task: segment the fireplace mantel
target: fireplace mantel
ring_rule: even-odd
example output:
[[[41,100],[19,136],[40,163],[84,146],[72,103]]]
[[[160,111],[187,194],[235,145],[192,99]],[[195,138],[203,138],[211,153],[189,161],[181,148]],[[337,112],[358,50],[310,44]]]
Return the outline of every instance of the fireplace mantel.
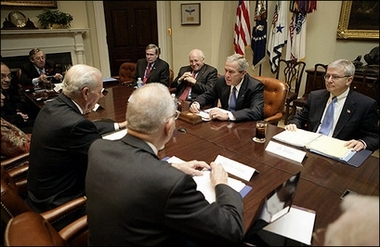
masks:
[[[73,64],[86,64],[84,53],[85,51],[85,44],[84,46],[83,35],[90,30],[88,29],[44,29],[22,30],[1,30],[1,53],[2,57],[26,56],[31,49],[37,47],[43,50],[46,54],[51,53],[70,52]]]

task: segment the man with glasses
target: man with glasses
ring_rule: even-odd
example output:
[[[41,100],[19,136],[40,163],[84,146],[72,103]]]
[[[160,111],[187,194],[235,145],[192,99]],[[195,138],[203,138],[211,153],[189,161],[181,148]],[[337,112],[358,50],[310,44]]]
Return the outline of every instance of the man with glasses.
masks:
[[[54,83],[58,83],[62,81],[63,77],[56,65],[53,61],[46,60],[46,55],[41,49],[37,48],[33,48],[29,53],[29,61],[21,67],[21,85],[37,85],[50,82]]]
[[[209,113],[210,118],[214,120],[227,121],[250,121],[261,120],[265,117],[263,112],[264,104],[264,99],[263,92],[265,87],[263,83],[247,74],[248,62],[242,55],[234,54],[227,58],[224,69],[226,73],[222,76],[218,77],[217,81],[213,87],[209,90],[195,98],[193,102],[190,106],[190,111],[196,113],[200,111],[203,107],[211,105],[219,100],[221,104],[221,108],[213,108]]]
[[[347,141],[346,146],[357,151],[364,149],[375,151],[379,148],[379,129],[378,124],[379,118],[378,111],[378,103],[373,99],[355,91],[350,88],[355,72],[355,66],[351,61],[344,59],[339,59],[329,64],[324,77],[326,89],[317,90],[310,93],[306,104],[289,122],[285,129],[292,130],[299,128],[314,132],[318,132],[336,138]],[[330,126],[326,132],[323,131],[325,122],[330,122]],[[328,116],[331,108],[333,108],[331,118],[326,117]]]
[[[238,246],[242,239],[244,230],[242,214],[243,206],[242,199],[239,193],[227,185],[228,174],[223,168],[222,164],[211,162],[210,166],[206,162],[195,160],[183,163],[171,164],[158,158],[158,150],[170,140],[176,128],[175,118],[179,116],[167,87],[159,83],[150,83],[134,91],[128,102],[126,114],[128,133],[121,139],[116,141],[104,140],[97,140],[91,145],[88,155],[89,159],[86,180],[87,211],[89,230],[89,245],[100,246]],[[216,202],[211,204],[207,201],[201,192],[197,190],[192,176],[203,176],[202,169],[211,169],[210,175],[216,194]]]
[[[169,64],[165,61],[159,58],[160,53],[160,49],[154,44],[150,44],[146,47],[145,54],[145,58],[140,59],[137,61],[135,75],[133,79],[132,86],[136,87],[138,78],[141,78],[144,84],[154,82],[158,82],[163,84],[168,87],[169,85],[169,78],[170,74],[169,69]]]

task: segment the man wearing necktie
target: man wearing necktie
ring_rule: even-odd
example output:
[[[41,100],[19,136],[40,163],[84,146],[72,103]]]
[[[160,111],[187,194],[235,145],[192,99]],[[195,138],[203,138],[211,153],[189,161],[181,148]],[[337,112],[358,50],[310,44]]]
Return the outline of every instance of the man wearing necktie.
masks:
[[[51,79],[53,83],[58,83],[62,81],[63,77],[56,65],[53,61],[47,60],[44,51],[38,48],[33,48],[29,53],[29,61],[21,66],[21,85],[33,85],[33,82],[37,83],[48,83],[47,76],[53,76]]]
[[[195,98],[194,102],[190,106],[190,111],[196,113],[205,107],[220,99],[221,108],[214,108],[208,113],[213,120],[228,121],[251,121],[262,120],[264,117],[263,113],[264,101],[263,90],[264,92],[264,84],[258,80],[253,78],[247,73],[248,63],[244,56],[237,54],[233,54],[227,58],[224,68],[225,72],[223,76],[218,77],[216,84],[209,90]]]
[[[186,100],[191,101],[195,99],[199,95],[205,92],[213,87],[216,82],[217,78],[217,69],[205,63],[205,56],[202,50],[196,49],[192,49],[189,54],[189,65],[181,67],[176,78],[172,81],[171,88],[174,88],[176,93],[176,97],[182,100]]]
[[[357,151],[364,149],[368,149],[373,151],[379,148],[379,131],[378,124],[379,116],[377,112],[378,108],[378,103],[373,99],[350,89],[355,73],[355,66],[351,61],[344,59],[339,59],[329,64],[324,77],[326,89],[317,90],[310,93],[306,104],[293,118],[289,120],[289,124],[284,128],[288,130],[295,130],[300,127],[309,131],[321,133],[339,139],[347,141],[346,146]],[[334,106],[333,113],[330,109]]]
[[[137,79],[140,77],[143,81],[144,85],[145,84],[153,82],[158,82],[163,84],[169,87],[169,78],[170,74],[169,69],[169,64],[165,61],[159,58],[160,51],[158,47],[154,44],[149,44],[145,50],[145,58],[142,58],[137,61],[135,74],[133,79],[132,86],[137,86]]]

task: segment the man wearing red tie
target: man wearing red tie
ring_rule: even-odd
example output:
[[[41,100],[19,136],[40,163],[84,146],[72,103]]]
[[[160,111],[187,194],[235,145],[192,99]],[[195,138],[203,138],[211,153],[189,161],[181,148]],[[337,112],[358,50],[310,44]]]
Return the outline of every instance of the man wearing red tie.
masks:
[[[41,83],[47,83],[47,76],[53,76],[51,79],[53,83],[57,83],[61,82],[63,78],[62,74],[58,73],[59,71],[56,67],[55,62],[47,60],[44,51],[38,48],[33,48],[29,53],[29,61],[21,67],[21,85],[33,85],[33,80],[36,84]]]
[[[172,83],[171,88],[176,88],[176,97],[182,100],[188,100],[190,101],[194,99],[199,95],[205,92],[213,87],[217,80],[217,69],[212,66],[205,64],[205,56],[202,50],[197,49],[193,49],[189,54],[189,65],[181,67],[177,76]]]
[[[164,84],[165,86],[169,86],[169,64],[165,61],[159,58],[160,51],[158,47],[154,44],[149,44],[146,48],[145,55],[146,57],[138,60],[136,66],[136,70],[135,75],[133,79],[133,86],[137,86],[137,80],[139,77],[143,80],[144,84],[154,82],[158,82]]]

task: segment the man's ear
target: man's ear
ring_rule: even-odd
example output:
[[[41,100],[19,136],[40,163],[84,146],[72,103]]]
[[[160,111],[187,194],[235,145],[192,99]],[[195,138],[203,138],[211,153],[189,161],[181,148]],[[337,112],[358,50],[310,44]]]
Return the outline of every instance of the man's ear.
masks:
[[[172,135],[172,131],[170,130],[173,128],[173,124],[175,128],[175,120],[174,118],[170,118],[169,121],[166,122],[165,127],[165,133],[167,136],[171,136]]]
[[[86,86],[81,89],[81,93],[83,97],[83,98],[87,99],[89,92],[89,88]]]

